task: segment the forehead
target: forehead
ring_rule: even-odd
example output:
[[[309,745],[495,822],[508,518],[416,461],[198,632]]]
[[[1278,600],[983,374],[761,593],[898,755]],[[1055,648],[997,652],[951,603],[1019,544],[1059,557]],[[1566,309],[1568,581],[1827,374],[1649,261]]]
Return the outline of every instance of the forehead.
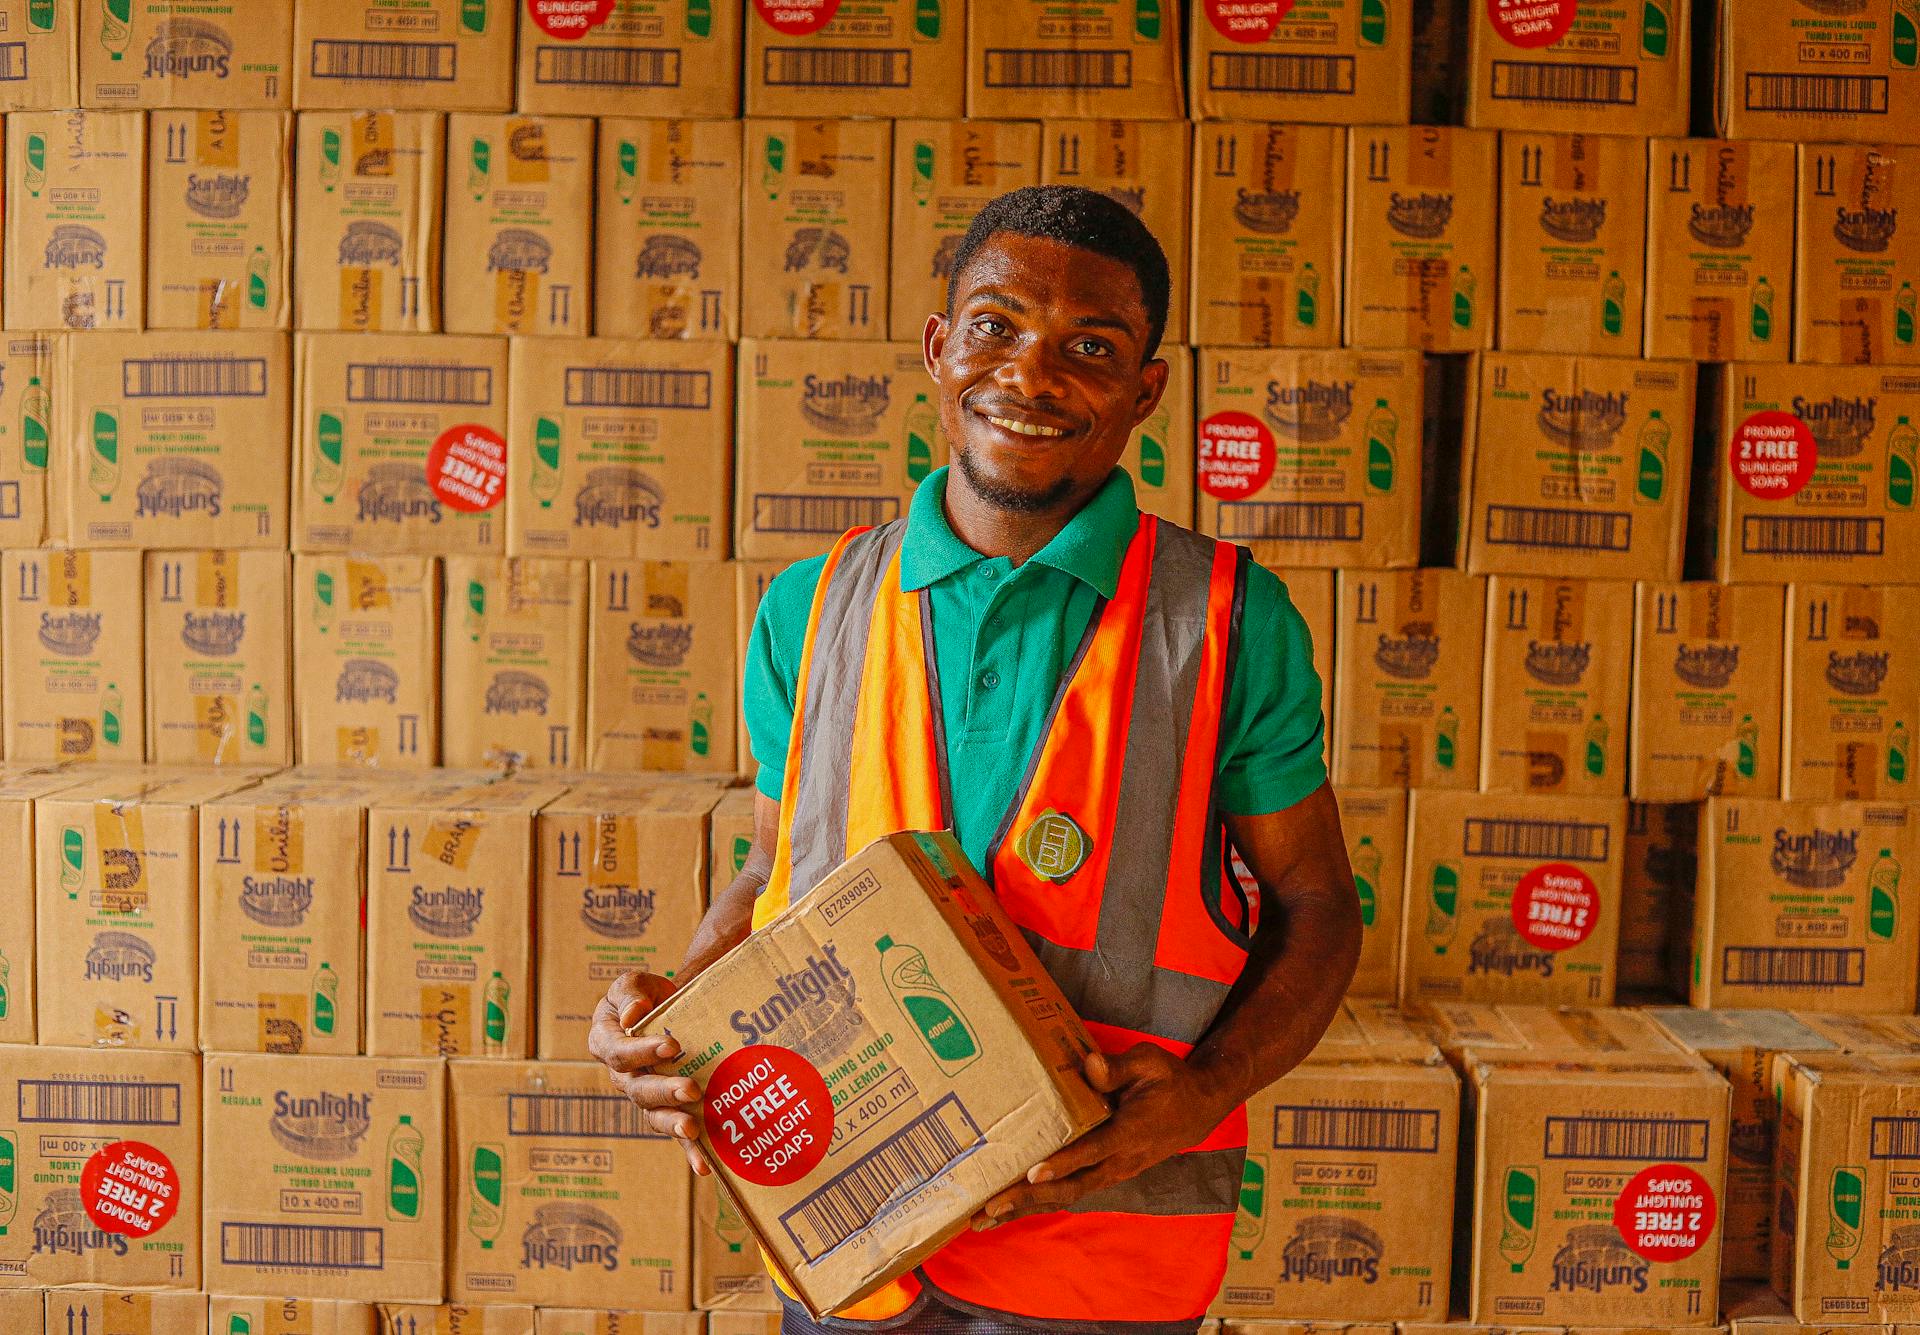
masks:
[[[1052,312],[1071,316],[1102,315],[1123,321],[1143,331],[1148,322],[1143,293],[1133,270],[1119,259],[1050,239],[998,231],[980,245],[956,279],[954,295],[956,308],[972,298],[998,294],[1017,302],[1029,312]]]

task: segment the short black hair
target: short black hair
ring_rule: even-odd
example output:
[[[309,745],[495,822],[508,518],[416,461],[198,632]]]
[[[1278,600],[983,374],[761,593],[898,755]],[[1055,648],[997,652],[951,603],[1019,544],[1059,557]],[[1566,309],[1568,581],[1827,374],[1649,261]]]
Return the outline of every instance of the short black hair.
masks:
[[[1116,260],[1130,267],[1138,280],[1148,319],[1148,335],[1142,363],[1155,357],[1166,326],[1170,296],[1170,272],[1165,252],[1149,228],[1128,207],[1107,194],[1076,185],[1023,186],[994,198],[979,210],[954,253],[948,279],[947,313],[951,315],[958,278],[981,245],[996,234],[1005,233],[1051,240]]]

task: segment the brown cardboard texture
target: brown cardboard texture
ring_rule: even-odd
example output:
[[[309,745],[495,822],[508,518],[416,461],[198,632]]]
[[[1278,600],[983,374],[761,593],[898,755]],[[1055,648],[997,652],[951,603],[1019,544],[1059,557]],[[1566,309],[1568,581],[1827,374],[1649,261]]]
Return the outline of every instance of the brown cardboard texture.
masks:
[[[1784,802],[1750,798],[1713,798],[1701,809],[1690,1003],[1704,1007],[1761,1006],[1856,1013],[1913,1012],[1916,980],[1912,963],[1920,942],[1920,915],[1901,909],[1901,868],[1920,865],[1915,808],[1852,802]]]
[[[1413,566],[1420,556],[1423,358],[1415,352],[1240,350],[1209,349],[1202,352],[1196,454],[1201,530],[1246,545],[1262,563],[1386,568]]]
[[[76,779],[55,769],[10,765],[0,766],[0,864],[22,869],[15,883],[19,891],[0,900],[0,991],[6,1004],[0,1010],[0,1044],[33,1044],[36,1040],[37,975],[34,805],[37,799],[74,784]]]
[[[9,55],[9,68],[17,77],[0,85],[0,112],[72,107],[78,104],[78,72],[79,0],[0,0],[0,23],[14,51]]]
[[[53,394],[56,338],[20,333],[0,338],[0,437],[0,548],[39,548],[49,538],[49,461],[58,428]]]
[[[1795,199],[1793,146],[1775,143],[1656,138],[1647,145],[1647,269],[1645,354],[1651,358],[1689,358],[1702,361],[1786,361],[1789,355],[1789,313],[1792,309]]]
[[[1132,477],[1138,508],[1186,528],[1194,526],[1194,448],[1193,352],[1182,346],[1163,345],[1160,354],[1169,364],[1168,384],[1155,411],[1133,431],[1119,463]]]
[[[1357,996],[1392,997],[1397,991],[1407,849],[1407,793],[1398,789],[1341,788],[1336,793],[1342,827],[1348,841],[1349,860],[1360,902],[1363,931],[1361,957],[1347,993]]]
[[[109,1285],[126,1290],[195,1289],[200,1282],[201,1106],[199,1057],[187,1052],[111,1051],[8,1045],[0,1048],[0,1135],[15,1157],[15,1170],[0,1203],[14,1224],[0,1240],[0,1289]],[[89,1216],[82,1200],[82,1174],[95,1153],[123,1141],[152,1147],[171,1164],[176,1182],[173,1216],[143,1237],[104,1231]]]
[[[291,103],[291,68],[294,0],[151,0],[122,7],[104,4],[83,6],[84,15],[99,26],[79,40],[80,103],[85,107],[122,108],[220,107],[231,110],[287,108]]]
[[[1414,41],[1412,7],[1392,15],[1386,5],[1353,0],[1337,0],[1295,15],[1289,6],[1196,3],[1187,7],[1191,15],[1188,74],[1194,119],[1206,121],[1238,118],[1350,124],[1372,122],[1406,124],[1411,108],[1409,65]]]
[[[12,760],[140,762],[145,738],[141,652],[142,638],[141,555],[137,552],[43,550],[5,552],[0,598],[4,603],[4,695],[7,707],[5,753]]]
[[[736,621],[735,648],[737,669],[744,673],[751,634],[761,600],[773,578],[787,566],[788,562],[779,560],[728,562],[735,575],[736,597]],[[751,776],[757,771],[757,764],[753,759],[748,731],[743,717],[736,728],[736,768],[742,775]]]
[[[535,1313],[535,1335],[710,1335],[709,1319],[704,1312],[638,1312],[602,1309],[562,1308],[540,1308]],[[736,1332],[736,1335],[779,1335],[779,1318],[774,1314],[765,1329]],[[752,1318],[755,1314],[742,1312],[741,1317]]]
[[[209,1298],[203,1294],[173,1293],[145,1293],[123,1290],[86,1289],[82,1290],[52,1290],[33,1296],[43,1300],[47,1331],[99,1331],[101,1335],[201,1335],[208,1330]]]
[[[1463,478],[1468,494],[1461,531],[1468,569],[1476,572],[1617,579],[1677,580],[1681,575],[1694,404],[1694,373],[1689,363],[1502,353],[1484,355],[1478,360],[1476,399],[1470,415]]]
[[[1812,801],[1831,798],[1911,802],[1916,792],[1913,737],[1920,728],[1920,607],[1902,591],[1884,587],[1795,583],[1787,590],[1786,683],[1782,728],[1784,757],[1781,796]]]
[[[594,212],[594,121],[585,117],[535,117],[456,113],[448,118],[442,314],[444,328],[450,332],[489,334],[585,335],[592,330],[591,232]]]
[[[1885,144],[1849,146],[1818,144],[1798,147],[1798,224],[1796,230],[1794,359],[1805,362],[1913,365],[1920,362],[1920,316],[1912,269],[1899,261],[1913,243],[1898,231],[1900,216],[1920,214],[1920,152]],[[1904,11],[1900,17],[1911,26],[1913,14]]]
[[[294,251],[294,316],[297,328],[366,331],[432,331],[439,328],[441,208],[445,165],[442,116],[432,112],[302,112],[299,117],[295,199],[299,244]]]
[[[145,612],[147,756],[156,763],[283,765],[293,760],[290,593],[290,560],[284,552],[217,550],[146,552]]]
[[[1770,796],[1778,793],[1782,752],[1779,722],[1783,672],[1784,603],[1778,587],[1682,583],[1641,583],[1636,587],[1630,792],[1638,801],[1687,802],[1718,794]]]
[[[1606,1007],[1422,1002],[1408,1010],[1417,1029],[1431,1037],[1456,1067],[1463,1070],[1467,1051],[1497,1050],[1594,1055],[1645,1053],[1672,1055],[1679,1045],[1643,1010]]]
[[[741,333],[750,338],[879,339],[885,337],[888,308],[888,233],[893,126],[887,120],[750,120],[744,123],[743,181],[741,206],[742,260]]]
[[[693,1179],[693,1213],[694,1303],[701,1309],[777,1313],[782,1310],[779,1297],[737,1204],[731,1200],[710,1175]]]
[[[587,562],[531,558],[448,557],[443,565],[446,592],[442,638],[442,763],[451,766],[567,767],[579,764],[586,712]]]
[[[1078,116],[1101,114],[1140,120],[1176,120],[1184,114],[1177,8],[1148,0],[1095,0],[1077,7],[1068,21],[1043,0],[977,0],[967,6],[967,116],[991,118]]]
[[[920,116],[957,117],[963,113],[966,93],[966,0],[869,0],[841,14],[838,6],[741,6],[745,12],[744,105],[748,116],[890,117],[902,112]]]
[[[1618,986],[1621,990],[1642,989],[1685,994],[1697,841],[1698,812],[1692,803],[1646,803],[1630,801],[1624,844]]]
[[[579,18],[585,29],[551,31],[525,14],[519,22],[517,107],[528,114],[591,113],[595,115],[729,117],[738,113],[740,86],[741,6],[686,4],[671,0],[614,0],[600,22]]]
[[[933,468],[946,462],[946,447],[919,343],[844,342],[826,346],[800,341],[747,339],[740,343],[737,381],[736,554],[742,558],[795,560],[823,553],[851,526],[881,524],[902,516],[913,489]]]
[[[1898,125],[1896,107],[1911,106],[1920,86],[1914,58],[1915,27],[1910,10],[1842,5],[1780,7],[1765,0],[1728,0],[1717,7],[1715,109],[1717,132],[1726,138],[1874,142]]]
[[[1195,126],[1191,236],[1208,240],[1193,246],[1191,338],[1201,346],[1294,346],[1332,348],[1339,343],[1343,271],[1342,258],[1348,131],[1343,127],[1239,122]]]
[[[539,1314],[531,1306],[496,1304],[474,1305],[452,1303],[431,1305],[382,1303],[379,1307],[382,1321],[382,1335],[537,1335]]]
[[[509,356],[507,551],[514,555],[586,558],[720,559],[730,541],[734,350],[724,343],[626,339],[514,339]]]
[[[378,1309],[372,1303],[349,1300],[227,1297],[215,1295],[209,1298],[210,1335],[381,1335]]]
[[[1324,726],[1323,753],[1330,756],[1333,748],[1336,719],[1333,707],[1333,689],[1336,675],[1335,630],[1338,620],[1336,590],[1337,572],[1330,570],[1271,567],[1284,582],[1289,600],[1304,620],[1310,636],[1313,667],[1321,685],[1321,703]]]
[[[145,112],[68,111],[19,112],[7,117],[4,308],[7,329],[139,329],[145,313]]]
[[[1508,795],[1416,790],[1410,797],[1400,996],[1404,1005],[1428,1000],[1611,1005],[1614,997],[1625,801],[1618,798]]]
[[[1475,788],[1479,772],[1481,680],[1486,600],[1485,581],[1447,569],[1419,569],[1385,573],[1343,570],[1338,573],[1339,629],[1336,637],[1332,774],[1335,785]]]
[[[685,1154],[674,1138],[648,1128],[641,1109],[607,1086],[605,1069],[596,1062],[462,1061],[449,1064],[452,1162],[455,1170],[449,1218],[453,1221],[448,1289],[456,1300],[509,1299],[540,1303],[577,1300],[588,1275],[595,1296],[623,1309],[687,1310],[691,1297],[691,1174],[684,1171]]]
[[[739,670],[733,656],[734,578],[726,565],[715,563],[641,562],[595,562],[592,568],[588,628],[587,767],[596,770],[656,770],[731,773],[736,763],[735,733]]]
[[[739,876],[754,844],[758,789],[750,784],[727,789],[711,811],[707,893],[704,901],[707,906]]]
[[[736,121],[602,119],[599,123],[595,231],[596,332],[603,336],[736,340],[739,334],[742,126]]]
[[[1190,228],[1193,224],[1189,195],[1188,158],[1192,135],[1185,122],[1102,120],[1048,120],[1042,124],[1041,179],[1044,183],[1085,187],[1107,195],[1134,212],[1160,243],[1169,265],[1170,289],[1164,343],[1176,345],[1187,342]]]
[[[0,1322],[5,1322],[5,1329],[25,1335],[45,1335],[45,1305],[48,1291],[34,1290],[0,1291]]]
[[[207,1145],[220,1147],[220,1169],[205,1180],[203,1240],[208,1288],[269,1288],[287,1297],[437,1302],[442,1292],[446,1208],[446,1076],[443,1062],[370,1057],[210,1054],[204,1060]]]
[[[706,1092],[701,1145],[778,1272],[813,1313],[840,1310],[912,1266],[960,1232],[987,1198],[1105,1118],[1105,1101],[1082,1081],[1081,1062],[1093,1046],[1062,996],[949,834],[900,833],[870,844],[646,1018],[635,1032],[672,1034],[685,1054],[676,1073],[700,1078]],[[872,1094],[836,1113],[822,1070],[840,1087]],[[881,1208],[852,1203],[850,1173],[878,1191]],[[781,1045],[739,1046],[745,1030]]]
[[[296,751],[302,764],[335,764],[420,770],[438,762],[440,591],[438,561],[433,557],[297,555],[294,560],[294,612]]]
[[[147,326],[152,329],[287,329],[291,320],[292,117],[285,112],[174,111],[153,114],[149,128],[148,164]]]
[[[1688,125],[1691,69],[1692,0],[1651,0],[1642,6],[1552,5],[1545,11],[1505,5],[1469,8],[1466,124],[1490,128],[1642,136],[1683,134]]]
[[[1493,346],[1497,241],[1497,137],[1490,132],[1435,126],[1369,128],[1349,135],[1346,195],[1344,341],[1352,347],[1417,348],[1432,352],[1466,352]]]
[[[295,105],[304,108],[354,108],[371,106],[503,112],[512,105],[515,43],[515,5],[508,0],[424,0],[398,12],[385,0],[295,0],[296,19],[294,39]]]

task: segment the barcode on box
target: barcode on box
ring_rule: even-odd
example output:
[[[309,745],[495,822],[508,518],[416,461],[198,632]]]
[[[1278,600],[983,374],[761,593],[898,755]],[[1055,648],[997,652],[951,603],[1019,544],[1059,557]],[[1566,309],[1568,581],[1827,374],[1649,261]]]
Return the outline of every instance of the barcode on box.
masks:
[[[283,1267],[330,1270],[376,1270],[384,1267],[384,1233],[378,1228],[252,1223],[223,1223],[221,1231],[221,1257],[223,1264],[267,1268]]]
[[[406,403],[486,406],[492,404],[492,368],[450,365],[409,365],[382,363],[364,364],[350,363],[347,368],[347,399],[353,402]]]
[[[1214,53],[1209,56],[1208,85],[1213,91],[1322,95],[1352,94],[1355,90],[1355,60],[1350,56],[1247,53]]]
[[[1820,114],[1858,114],[1883,115],[1888,113],[1888,79],[1884,76],[1828,74],[1748,73],[1745,78],[1745,106],[1748,111]]]
[[[1884,551],[1884,520],[1878,517],[1858,518],[1797,516],[1744,516],[1741,535],[1743,553],[1763,555],[1852,556],[1881,555]]]
[[[1864,987],[1865,950],[1857,947],[1782,947],[1730,946],[1723,949],[1722,978],[1723,984],[1762,987]]]
[[[1468,818],[1463,825],[1463,854],[1470,857],[1523,858],[1540,860],[1605,862],[1609,853],[1611,829],[1606,824],[1515,818]]]
[[[316,39],[313,44],[310,68],[313,78],[394,82],[451,82],[456,78],[457,49],[454,43],[414,43],[410,42]]]
[[[679,87],[681,80],[681,56],[679,50],[637,47],[540,47],[535,48],[534,83],[573,86],[630,87]]]
[[[1876,1159],[1920,1159],[1920,1117],[1874,1117],[1871,1124],[1870,1141],[1870,1157]]]
[[[24,81],[28,76],[27,48],[24,42],[0,42],[0,81]]]
[[[512,1137],[581,1137],[635,1139],[661,1138],[647,1129],[640,1109],[624,1096],[614,1095],[509,1093],[508,1098],[508,1134]]]
[[[886,524],[898,516],[900,503],[897,497],[874,497],[812,496],[785,494],[756,494],[754,498],[753,531],[772,533],[839,534],[854,526]]]
[[[1701,1119],[1575,1117],[1552,1116],[1546,1121],[1543,1154],[1548,1159],[1598,1159],[1676,1161],[1704,1161],[1708,1155],[1708,1122]]]
[[[570,407],[660,408],[704,410],[712,405],[711,374],[705,370],[632,367],[572,368],[565,370],[565,403]]]
[[[1591,65],[1564,65],[1555,63],[1495,60],[1490,95],[1496,100],[1536,101],[1590,105],[1634,105],[1637,101],[1637,69],[1632,66]]]
[[[123,394],[127,397],[263,397],[267,392],[268,372],[265,358],[165,357],[149,359],[129,359],[122,362]]]
[[[872,1223],[885,1206],[908,1197],[983,1141],[978,1128],[956,1096],[948,1094],[781,1216],[781,1223],[810,1263]]]
[[[989,87],[1036,88],[1102,88],[1123,89],[1132,87],[1131,53],[1123,50],[1064,50],[989,49],[985,51],[984,84]]]
[[[109,1125],[178,1126],[181,1118],[181,1094],[180,1085],[106,1081],[21,1080],[18,1087],[18,1120],[22,1122],[73,1122]]]
[[[911,52],[904,49],[795,48],[773,47],[764,52],[763,79],[766,86],[833,87],[909,87],[911,82]]]
[[[1298,1149],[1420,1153],[1436,1153],[1439,1147],[1440,1114],[1437,1110],[1366,1107],[1320,1107],[1284,1105],[1275,1108],[1273,1142],[1275,1149]]]
[[[1358,503],[1267,502],[1222,502],[1219,507],[1219,524],[1222,538],[1255,540],[1357,542],[1364,537],[1364,507]]]
[[[1485,540],[1488,544],[1593,551],[1629,551],[1631,535],[1631,515],[1618,512],[1527,507],[1490,504],[1486,515]]]

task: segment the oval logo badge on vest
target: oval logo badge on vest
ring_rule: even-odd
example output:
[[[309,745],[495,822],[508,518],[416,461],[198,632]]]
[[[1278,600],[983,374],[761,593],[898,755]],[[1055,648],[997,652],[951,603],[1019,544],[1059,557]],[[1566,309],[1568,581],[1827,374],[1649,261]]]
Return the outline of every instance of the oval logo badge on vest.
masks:
[[[1036,875],[1056,884],[1064,883],[1082,867],[1091,851],[1092,843],[1080,826],[1068,815],[1048,808],[1021,835],[1016,851],[1027,867]]]

